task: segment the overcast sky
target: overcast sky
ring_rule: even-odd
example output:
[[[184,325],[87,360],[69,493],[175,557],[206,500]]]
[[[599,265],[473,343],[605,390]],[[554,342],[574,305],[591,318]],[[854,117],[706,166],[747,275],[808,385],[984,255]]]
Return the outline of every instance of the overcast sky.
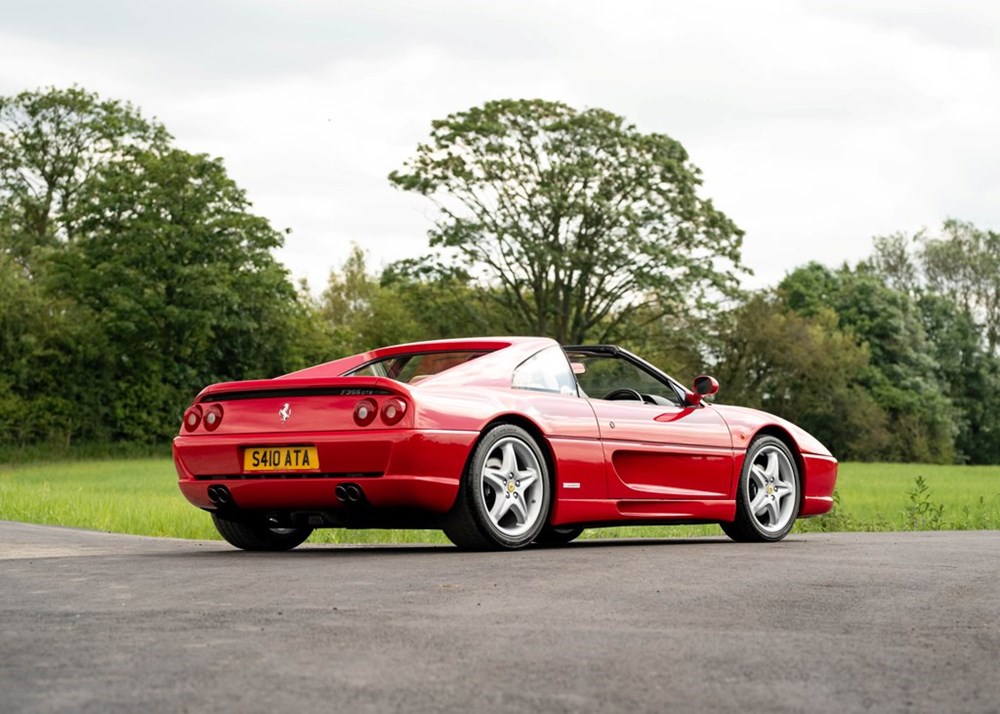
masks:
[[[1000,3],[983,0],[758,0],[751,2],[586,1],[360,0],[173,0],[170,4],[123,0],[4,2],[0,27],[0,94],[75,83],[104,97],[127,99],[164,123],[180,148],[223,157],[231,176],[247,191],[257,212],[291,233],[278,257],[319,291],[355,241],[369,251],[374,266],[425,252],[432,213],[425,200],[391,188],[386,178],[428,134],[431,120],[498,98],[540,98],[612,110],[648,132],[663,132],[680,141],[704,175],[704,192],[745,231],[744,260],[756,273],[749,286],[771,285],[796,266],[813,259],[833,266],[869,255],[872,235],[937,227],[948,216],[1000,230]]]

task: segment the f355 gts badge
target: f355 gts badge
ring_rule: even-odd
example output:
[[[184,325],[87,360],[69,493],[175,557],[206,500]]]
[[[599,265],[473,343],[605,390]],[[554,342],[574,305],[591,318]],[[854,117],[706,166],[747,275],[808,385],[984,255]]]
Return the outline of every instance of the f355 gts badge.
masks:
[[[289,403],[285,403],[279,411],[278,413],[282,424],[285,424],[291,415],[291,408]]]

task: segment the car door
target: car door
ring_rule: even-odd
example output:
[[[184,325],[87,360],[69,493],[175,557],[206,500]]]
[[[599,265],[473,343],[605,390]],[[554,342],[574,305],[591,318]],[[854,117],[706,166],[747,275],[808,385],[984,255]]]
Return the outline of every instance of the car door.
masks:
[[[713,408],[650,405],[637,402],[591,399],[591,404],[597,416],[608,472],[608,490],[610,498],[702,499],[728,498],[731,490],[733,471],[733,451],[728,427]]]
[[[683,403],[680,391],[666,377],[627,353],[596,353],[568,352],[579,382],[596,415],[605,457],[609,497],[619,499],[706,500],[730,498],[733,483],[734,457],[730,432],[725,422],[711,405],[690,406]]]

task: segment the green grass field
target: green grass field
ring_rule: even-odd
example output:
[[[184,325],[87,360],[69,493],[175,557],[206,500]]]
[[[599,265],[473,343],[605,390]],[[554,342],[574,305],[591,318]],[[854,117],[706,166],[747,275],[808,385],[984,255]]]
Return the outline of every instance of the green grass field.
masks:
[[[178,492],[173,464],[168,458],[122,460],[92,460],[0,466],[0,519],[144,535],[202,539],[218,539],[209,516],[189,505]],[[799,521],[796,531],[884,531],[922,529],[1000,529],[1000,466],[980,467],[925,465],[842,463],[837,488],[839,503],[832,515]],[[446,542],[442,534],[432,531],[371,531],[323,530],[313,535],[312,542],[375,543],[414,542]],[[683,537],[721,534],[717,526],[690,526],[686,527],[627,527],[587,531],[584,537]],[[923,481],[924,489],[918,489],[918,477]]]

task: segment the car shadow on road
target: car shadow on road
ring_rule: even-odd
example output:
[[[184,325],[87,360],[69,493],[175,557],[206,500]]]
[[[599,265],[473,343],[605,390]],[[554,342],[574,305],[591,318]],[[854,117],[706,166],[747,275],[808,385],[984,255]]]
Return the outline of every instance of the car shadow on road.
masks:
[[[659,547],[689,547],[738,546],[725,537],[701,537],[697,538],[673,538],[589,539],[558,546],[547,546],[535,545],[516,551],[461,551],[449,544],[354,544],[328,543],[310,544],[290,551],[276,552],[251,552],[227,547],[223,544],[212,542],[210,549],[204,549],[200,543],[189,552],[173,551],[169,553],[150,553],[149,556],[162,556],[248,558],[287,558],[348,557],[436,555],[479,557],[502,555],[510,557],[521,555],[579,552],[603,548],[624,549]]]

